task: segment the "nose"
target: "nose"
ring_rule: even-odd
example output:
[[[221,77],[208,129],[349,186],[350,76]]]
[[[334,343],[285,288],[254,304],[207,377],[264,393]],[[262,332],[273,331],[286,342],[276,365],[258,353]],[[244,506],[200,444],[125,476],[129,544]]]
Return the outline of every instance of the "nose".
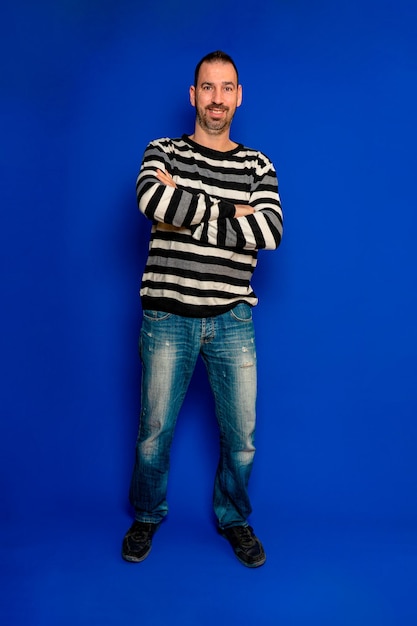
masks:
[[[222,104],[223,101],[222,96],[222,91],[221,87],[216,87],[213,89],[212,96],[212,103],[215,104]]]

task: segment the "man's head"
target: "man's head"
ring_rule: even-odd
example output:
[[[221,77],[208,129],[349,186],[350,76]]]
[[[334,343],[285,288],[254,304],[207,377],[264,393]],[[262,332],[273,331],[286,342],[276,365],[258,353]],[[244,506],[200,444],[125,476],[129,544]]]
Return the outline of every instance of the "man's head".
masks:
[[[197,125],[206,133],[212,135],[219,135],[228,132],[236,109],[242,102],[242,89],[238,82],[238,73],[235,64],[229,55],[220,51],[216,51],[205,56],[198,64],[195,71],[195,82],[190,88],[190,102],[196,109]]]
[[[210,63],[215,62],[230,63],[233,67],[236,73],[236,84],[238,84],[238,71],[236,66],[232,58],[226,53],[222,51],[218,50],[206,55],[200,60],[195,69],[194,78],[194,87],[197,87],[200,69],[203,63]]]

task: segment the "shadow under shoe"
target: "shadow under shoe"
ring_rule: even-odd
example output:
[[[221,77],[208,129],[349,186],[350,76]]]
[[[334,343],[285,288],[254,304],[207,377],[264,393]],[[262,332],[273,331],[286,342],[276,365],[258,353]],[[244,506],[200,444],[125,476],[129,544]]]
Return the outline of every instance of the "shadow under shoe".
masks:
[[[135,521],[134,522],[127,532],[123,540],[122,549],[122,556],[126,561],[133,562],[140,562],[146,559],[151,550],[152,544],[152,538],[158,527],[158,524]]]

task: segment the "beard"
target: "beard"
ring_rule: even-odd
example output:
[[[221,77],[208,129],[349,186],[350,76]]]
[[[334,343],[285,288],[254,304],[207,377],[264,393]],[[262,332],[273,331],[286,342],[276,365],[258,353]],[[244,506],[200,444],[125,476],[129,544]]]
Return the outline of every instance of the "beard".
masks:
[[[233,113],[230,116],[228,107],[218,107],[210,106],[203,109],[197,106],[196,109],[196,115],[198,123],[202,129],[206,131],[208,134],[217,135],[224,133],[230,128],[233,117]],[[219,109],[226,112],[226,115],[220,119],[214,119],[209,116],[209,111],[211,108],[215,109]]]

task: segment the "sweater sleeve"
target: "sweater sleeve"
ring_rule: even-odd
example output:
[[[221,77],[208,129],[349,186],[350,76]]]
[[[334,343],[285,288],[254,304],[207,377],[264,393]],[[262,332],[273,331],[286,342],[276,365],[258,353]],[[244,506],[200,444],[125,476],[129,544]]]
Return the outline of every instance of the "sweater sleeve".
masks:
[[[169,150],[164,148],[160,141],[150,143],[146,149],[136,184],[136,191],[139,210],[149,219],[154,221],[172,225],[176,227],[192,227],[197,225],[231,217],[235,214],[234,204],[208,195],[203,192],[197,193],[192,193],[180,187],[176,188],[164,185],[155,176],[157,169],[170,173],[175,179],[170,162]]]
[[[193,238],[210,245],[227,248],[251,250],[265,249],[270,250],[276,249],[280,244],[283,232],[283,214],[278,189],[278,183],[276,173],[273,164],[262,153],[258,153],[249,200],[247,204],[254,208],[255,212],[247,216],[236,218],[232,216],[220,216],[214,221],[202,223],[193,229]]]

